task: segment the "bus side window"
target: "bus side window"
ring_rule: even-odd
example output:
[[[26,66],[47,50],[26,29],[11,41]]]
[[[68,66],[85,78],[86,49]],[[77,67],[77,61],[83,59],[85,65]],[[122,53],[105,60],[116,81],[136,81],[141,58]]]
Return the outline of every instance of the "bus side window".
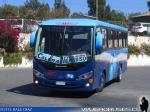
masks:
[[[106,29],[103,29],[102,27],[101,32],[103,36],[103,48],[107,48],[107,41],[106,43],[107,37],[107,33]]]
[[[116,34],[117,40],[117,46],[119,49],[119,32],[117,30]]]
[[[124,42],[124,35],[122,31],[121,35],[122,43],[122,47],[125,47]]]
[[[118,33],[119,37],[118,35],[119,41],[119,46],[121,49],[122,45],[122,33],[120,32]]]
[[[124,33],[124,47],[128,46],[126,44],[126,33]]]
[[[118,38],[117,31],[114,31],[114,35],[113,33],[114,37],[113,35],[114,39],[114,47],[117,48],[118,46]]]
[[[111,33],[113,44],[113,46],[111,47],[115,48],[115,32],[116,31],[112,30],[112,35]]]
[[[125,47],[129,46],[128,45],[128,41],[127,38],[128,34],[126,32],[125,34]]]
[[[107,34],[106,32],[107,36],[106,34],[106,40],[107,48],[109,48],[109,41],[110,35],[110,31],[111,30],[107,29],[106,30]]]
[[[109,32],[108,35],[109,35],[108,40],[108,48],[112,48],[113,46],[113,33],[110,29],[108,32]]]
[[[101,27],[97,27],[96,30],[96,32],[102,32],[102,31]],[[101,51],[97,51],[96,54],[97,55],[101,53]],[[96,42],[96,41],[95,40],[95,42]]]
[[[126,35],[123,31],[122,34],[122,47],[126,47]]]

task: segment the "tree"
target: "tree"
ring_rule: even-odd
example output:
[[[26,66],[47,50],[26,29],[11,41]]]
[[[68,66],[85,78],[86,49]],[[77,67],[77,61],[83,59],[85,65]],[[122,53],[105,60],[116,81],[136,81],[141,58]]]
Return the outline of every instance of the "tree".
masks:
[[[46,4],[42,3],[37,0],[27,0],[25,3],[24,7],[21,7],[22,14],[24,14],[25,11],[26,13],[26,18],[31,19],[41,19],[39,20],[43,19],[46,19],[50,17],[50,8],[48,4]]]
[[[88,14],[91,16],[96,16],[96,0],[89,0],[87,1],[89,9]]]
[[[28,17],[27,16],[28,9],[24,6],[20,6],[19,9],[19,17],[24,18]]]
[[[112,19],[111,14],[111,9],[109,5],[107,5],[105,11],[105,15],[104,16],[105,20],[111,20]]]
[[[43,20],[41,19],[46,19],[50,18],[50,12],[51,14],[50,9],[50,8],[48,4],[42,4],[38,12],[37,13],[36,18],[37,16],[37,19]]]
[[[71,18],[79,18],[83,17],[84,14],[82,12],[76,13],[78,12],[74,12],[71,16]]]
[[[104,0],[98,0],[98,7],[99,5],[98,10],[99,14],[98,12],[98,18],[100,19],[104,19],[104,15],[106,6],[106,1]],[[96,0],[87,0],[88,5],[89,9],[88,14],[91,16],[96,16]]]
[[[120,24],[122,24],[122,22],[126,21],[126,18],[123,12],[119,12],[115,10],[112,10],[110,6],[108,5],[106,5],[106,1],[104,0],[98,0],[98,19],[101,20],[102,20],[115,23]],[[96,0],[87,0],[88,5],[89,9],[89,12],[88,12],[90,16],[96,16]]]
[[[3,19],[7,18],[7,19],[15,17],[18,15],[18,8],[14,6],[10,5],[4,5],[6,6],[2,6],[0,9],[0,18],[4,18]]]
[[[113,21],[125,21],[126,19],[126,17],[125,17],[123,12],[118,12],[114,10],[112,10],[111,15]]]
[[[70,13],[70,9],[66,6],[64,2],[62,4],[61,3],[59,7],[56,7],[52,10],[51,15],[52,18],[65,18],[69,17]]]
[[[25,5],[25,7],[33,13],[37,13],[38,12],[41,5],[41,3],[37,0],[26,0]]]
[[[10,22],[8,21],[0,21],[0,48],[4,48],[6,51],[7,52],[17,52],[18,50],[18,41],[19,33],[20,33],[18,29],[13,29],[11,26]]]

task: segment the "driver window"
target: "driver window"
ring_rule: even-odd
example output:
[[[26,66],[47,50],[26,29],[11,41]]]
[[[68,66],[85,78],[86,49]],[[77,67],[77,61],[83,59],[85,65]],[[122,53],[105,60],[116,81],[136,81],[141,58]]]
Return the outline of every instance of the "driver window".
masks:
[[[40,45],[38,49],[38,51],[43,52],[44,52],[45,44],[45,37],[42,37],[40,41],[40,44],[38,45]]]

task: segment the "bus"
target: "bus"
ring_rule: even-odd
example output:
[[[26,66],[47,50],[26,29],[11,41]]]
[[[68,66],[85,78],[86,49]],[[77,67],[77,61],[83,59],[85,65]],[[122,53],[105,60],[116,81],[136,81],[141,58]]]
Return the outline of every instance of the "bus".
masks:
[[[98,92],[102,91],[106,83],[113,80],[120,82],[122,78],[123,73],[127,70],[127,57],[128,49],[127,47],[128,43],[127,39],[128,33],[128,29],[122,26],[116,25],[101,21],[89,19],[53,19],[51,20],[47,20],[42,22],[37,31],[31,33],[30,40],[30,44],[31,48],[33,48],[35,52],[33,62],[33,81],[35,84],[45,86],[51,88],[52,90],[65,91],[72,91],[89,92],[94,91]]]

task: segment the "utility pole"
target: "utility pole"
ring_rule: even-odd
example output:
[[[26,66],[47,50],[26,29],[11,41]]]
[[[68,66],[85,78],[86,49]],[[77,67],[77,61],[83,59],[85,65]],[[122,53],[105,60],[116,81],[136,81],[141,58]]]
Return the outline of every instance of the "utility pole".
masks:
[[[98,8],[99,10],[98,0],[96,0],[96,18],[98,21]]]

